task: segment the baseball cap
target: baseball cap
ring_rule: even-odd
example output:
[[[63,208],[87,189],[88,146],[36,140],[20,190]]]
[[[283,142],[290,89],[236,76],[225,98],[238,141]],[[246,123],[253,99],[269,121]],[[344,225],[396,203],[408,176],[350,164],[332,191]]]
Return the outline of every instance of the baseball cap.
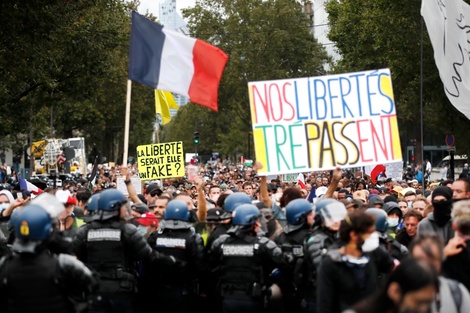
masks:
[[[148,213],[150,212],[146,204],[142,203],[134,203],[130,206],[135,209],[135,211],[141,214]]]
[[[142,214],[136,221],[141,225],[144,226],[151,226],[158,227],[158,218],[152,213],[148,213],[150,212]]]
[[[154,184],[150,184],[145,190],[145,194],[152,194],[152,196],[155,196],[155,194],[159,196],[162,192],[162,191],[157,184],[153,183]]]
[[[363,200],[361,201],[365,202],[367,201],[367,200],[365,192],[362,191],[362,190],[358,190],[353,193],[353,199]]]
[[[322,187],[318,187],[315,191],[315,195],[317,196],[317,198],[323,197],[326,193],[328,189],[328,188],[324,186],[320,186]]]

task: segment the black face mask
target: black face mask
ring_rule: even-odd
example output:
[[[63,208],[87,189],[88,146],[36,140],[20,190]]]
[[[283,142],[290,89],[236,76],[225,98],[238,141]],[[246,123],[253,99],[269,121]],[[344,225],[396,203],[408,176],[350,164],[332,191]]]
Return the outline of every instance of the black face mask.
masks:
[[[433,201],[432,204],[434,208],[433,214],[437,225],[441,227],[445,225],[451,218],[451,215],[452,201]]]

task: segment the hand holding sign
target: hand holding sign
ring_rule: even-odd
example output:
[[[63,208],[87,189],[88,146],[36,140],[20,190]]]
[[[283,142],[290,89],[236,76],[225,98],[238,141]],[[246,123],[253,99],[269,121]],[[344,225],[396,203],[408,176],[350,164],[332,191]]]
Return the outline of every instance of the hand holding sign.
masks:
[[[337,181],[341,180],[342,176],[342,169],[340,167],[336,167],[333,171],[332,179]]]
[[[255,161],[253,165],[253,170],[255,170],[255,171],[259,170],[263,168],[263,164],[261,162],[257,161]]]

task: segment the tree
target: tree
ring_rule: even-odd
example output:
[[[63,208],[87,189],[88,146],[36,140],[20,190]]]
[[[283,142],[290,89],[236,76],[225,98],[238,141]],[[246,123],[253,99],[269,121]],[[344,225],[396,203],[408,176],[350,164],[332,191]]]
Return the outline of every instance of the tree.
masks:
[[[200,148],[204,147],[204,139],[212,140],[209,147],[226,155],[236,150],[246,155],[249,151],[253,151],[252,144],[246,145],[251,129],[251,120],[247,86],[249,81],[268,80],[315,76],[324,73],[323,64],[329,60],[324,50],[313,37],[311,30],[311,23],[303,13],[301,3],[289,0],[272,0],[268,1],[254,0],[233,1],[229,0],[202,0],[197,2],[194,8],[183,10],[183,15],[188,21],[191,36],[208,42],[217,46],[227,53],[229,57],[219,89],[219,113],[199,109],[192,105],[188,108],[198,124],[204,124],[204,131],[199,126],[201,141]],[[177,133],[179,128],[188,128],[185,138],[190,139],[194,123],[179,124],[176,119],[169,125],[171,129],[168,133]],[[206,138],[206,129],[209,133]]]
[[[49,0],[43,1],[33,0],[29,1],[5,0],[0,5],[0,71],[2,78],[0,85],[0,102],[2,106],[0,113],[0,134],[4,140],[10,138],[8,145],[16,150],[15,145],[23,148],[24,141],[30,134],[34,141],[52,136],[61,138],[68,137],[77,132],[84,136],[89,147],[95,146],[102,156],[107,156],[109,160],[115,160],[122,155],[130,26],[130,8],[137,8],[138,2],[125,3],[120,0],[88,0],[66,1]],[[151,142],[152,122],[155,118],[153,91],[141,86],[133,86],[131,125],[133,130],[130,142],[132,148],[139,144]],[[23,136],[8,136],[11,134],[23,134]]]
[[[330,28],[329,39],[334,42],[342,58],[333,68],[333,72],[351,72],[385,68],[390,68],[393,86],[402,147],[415,138],[417,147],[421,147],[420,135],[421,131],[420,116],[421,83],[420,66],[422,60],[423,67],[423,117],[424,141],[429,145],[444,145],[444,139],[446,134],[454,133],[462,151],[468,151],[470,146],[465,139],[467,131],[468,120],[451,105],[445,96],[434,60],[432,47],[425,27],[421,28],[422,18],[420,14],[421,1],[394,1],[378,0],[374,1],[360,0],[331,0],[326,6],[329,16]],[[423,36],[423,56],[421,61],[421,35]],[[422,159],[421,151],[417,151],[416,160]]]

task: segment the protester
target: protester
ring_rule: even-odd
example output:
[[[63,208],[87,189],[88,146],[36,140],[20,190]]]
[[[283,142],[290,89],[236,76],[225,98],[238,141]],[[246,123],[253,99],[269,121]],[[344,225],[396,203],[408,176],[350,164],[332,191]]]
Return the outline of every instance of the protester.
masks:
[[[454,231],[452,227],[451,213],[452,205],[452,191],[449,187],[445,186],[439,186],[433,191],[432,196],[432,204],[434,209],[433,212],[428,214],[423,220],[419,222],[418,227],[418,234],[428,232],[432,232],[436,233],[443,239],[445,244],[454,236]]]
[[[387,279],[385,284],[378,292],[354,305],[349,309],[342,313],[380,313],[407,312],[427,313],[431,310],[431,305],[439,288],[437,274],[434,268],[427,262],[411,258],[402,262],[391,274]]]
[[[415,210],[409,210],[404,216],[404,228],[400,229],[396,236],[397,241],[403,245],[407,247],[409,246],[412,240],[417,234],[418,226],[419,223],[423,218],[420,212]]]
[[[439,276],[439,285],[438,294],[433,302],[433,307],[432,312],[461,313],[470,312],[470,294],[466,287],[457,281],[445,277],[441,275],[442,266],[442,262],[444,258],[444,240],[436,233],[425,233],[423,234],[418,234],[413,240],[409,248],[410,254],[413,258],[424,260],[428,262],[432,265]]]
[[[321,261],[317,276],[317,313],[331,313],[342,312],[354,304],[372,294],[379,285],[379,273],[388,273],[394,268],[394,261],[390,256],[378,249],[379,243],[378,238],[368,239],[375,231],[374,218],[362,211],[355,211],[347,216],[341,223],[339,231],[340,238],[344,245],[337,249],[330,250]],[[375,250],[379,253],[370,253]]]
[[[449,242],[445,250],[446,254],[446,258],[443,264],[443,275],[447,277],[461,282],[470,291],[470,200],[463,200],[454,204],[452,211],[452,219],[456,237],[450,240],[455,242]],[[455,250],[450,253],[448,252],[453,243]]]

